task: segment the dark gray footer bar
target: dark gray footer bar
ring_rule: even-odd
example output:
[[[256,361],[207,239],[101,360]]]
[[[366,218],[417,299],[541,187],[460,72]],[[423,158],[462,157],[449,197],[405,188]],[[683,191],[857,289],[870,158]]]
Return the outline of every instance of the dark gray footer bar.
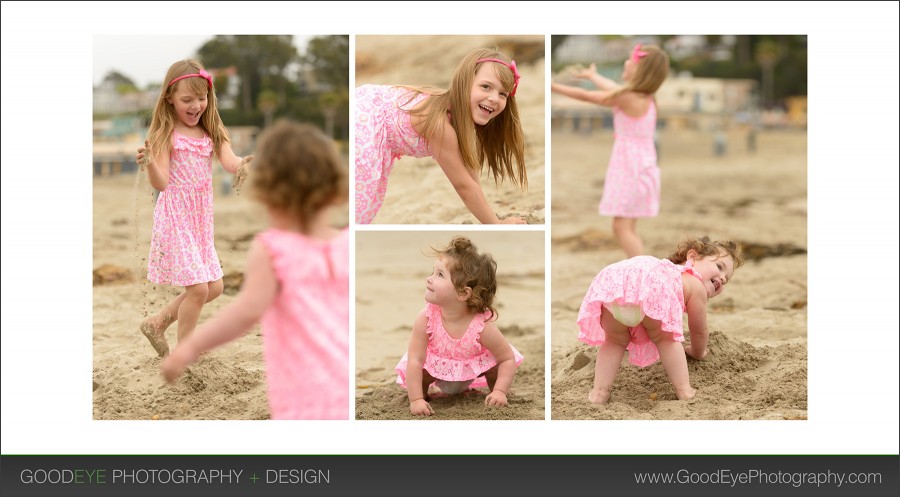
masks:
[[[350,495],[406,497],[476,496],[480,495],[525,497],[532,496],[731,496],[897,496],[899,490],[900,456],[808,455],[793,456],[671,455],[338,455],[199,455],[195,456],[125,455],[0,455],[2,496],[191,496],[346,496]]]

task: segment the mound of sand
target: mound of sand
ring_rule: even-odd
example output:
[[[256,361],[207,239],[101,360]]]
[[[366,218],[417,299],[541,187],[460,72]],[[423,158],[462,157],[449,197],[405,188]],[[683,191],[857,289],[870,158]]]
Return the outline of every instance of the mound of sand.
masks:
[[[605,405],[592,405],[587,400],[587,394],[593,385],[596,347],[577,346],[564,355],[552,381],[552,419],[806,419],[807,400],[806,383],[806,347],[796,344],[774,347],[766,346],[758,347],[733,339],[720,332],[711,332],[708,356],[703,361],[689,360],[689,371],[692,383],[699,395],[690,401],[679,401],[660,362],[646,368],[638,368],[624,361],[614,383],[610,402]]]

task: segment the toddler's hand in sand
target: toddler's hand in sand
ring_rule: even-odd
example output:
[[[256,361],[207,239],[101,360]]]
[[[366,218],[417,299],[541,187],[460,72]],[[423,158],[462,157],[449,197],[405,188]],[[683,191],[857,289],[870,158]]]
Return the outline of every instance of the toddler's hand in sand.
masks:
[[[508,406],[508,402],[507,397],[505,393],[499,390],[494,390],[488,394],[485,400],[485,406],[492,406],[503,407]]]
[[[162,360],[160,366],[162,375],[168,383],[172,383],[180,376],[188,366],[196,360],[193,353],[190,352],[187,347],[181,346],[177,346],[174,350]]]
[[[235,173],[232,186],[236,190],[240,190],[249,173],[250,164],[254,157],[255,156],[251,155],[243,158],[238,167]]]
[[[409,408],[411,414],[416,416],[420,415],[429,416],[434,414],[434,410],[433,410],[428,402],[423,399],[418,399],[418,400],[411,402]]]
[[[686,355],[697,360],[703,360],[707,354],[708,350],[704,350],[699,354],[694,354],[691,344],[687,342],[683,342],[683,345]]]

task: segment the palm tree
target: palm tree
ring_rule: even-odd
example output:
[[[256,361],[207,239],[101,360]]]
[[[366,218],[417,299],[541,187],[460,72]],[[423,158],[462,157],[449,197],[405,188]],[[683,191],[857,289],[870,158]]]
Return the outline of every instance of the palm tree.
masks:
[[[781,48],[777,42],[767,39],[763,39],[756,45],[755,58],[760,65],[762,72],[762,94],[764,104],[768,107],[774,103],[774,69],[783,55]]]
[[[268,89],[260,91],[257,101],[257,106],[264,115],[264,124],[266,128],[271,125],[274,113],[279,108],[279,98],[277,93]]]

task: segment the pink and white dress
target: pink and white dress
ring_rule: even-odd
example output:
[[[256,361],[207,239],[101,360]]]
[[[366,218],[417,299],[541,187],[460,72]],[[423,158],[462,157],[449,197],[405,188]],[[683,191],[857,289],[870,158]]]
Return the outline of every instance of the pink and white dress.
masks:
[[[338,236],[326,241],[310,238],[297,232],[268,229],[255,237],[268,253],[279,285],[278,294],[261,319],[271,419],[349,419],[349,231],[345,229]]]
[[[605,216],[629,218],[652,217],[658,215],[660,203],[660,176],[654,139],[657,117],[655,104],[651,98],[650,106],[644,116],[635,118],[627,115],[618,107],[613,109],[615,138],[611,155],[604,182],[603,194],[599,207],[599,213]]]
[[[356,224],[370,224],[383,204],[389,176],[395,160],[403,156],[430,157],[433,153],[426,140],[415,131],[410,122],[410,116],[405,110],[411,109],[428,96],[423,93],[413,97],[414,92],[407,88],[391,86],[363,85],[356,89],[355,162],[355,200]]]
[[[426,313],[427,319],[426,330],[428,338],[424,368],[433,377],[441,382],[470,382],[469,388],[486,387],[487,383],[482,374],[497,365],[496,359],[480,342],[480,335],[484,328],[485,322],[492,317],[489,311],[475,315],[462,338],[455,339],[448,334],[443,325],[440,307],[426,302]],[[406,353],[394,369],[398,374],[396,382],[406,388],[406,374],[408,358]],[[511,345],[517,367],[523,360],[524,356]]]
[[[681,274],[685,272],[700,279],[700,275],[688,265],[677,265],[666,259],[661,260],[651,256],[637,256],[606,267],[594,278],[582,302],[577,321],[580,330],[578,339],[590,345],[601,345],[606,337],[600,322],[602,308],[621,307],[626,309],[631,306],[636,306],[643,315],[662,322],[661,331],[672,333],[676,341],[683,341],[683,315],[685,311],[684,292]],[[630,326],[631,340],[627,348],[630,362],[640,367],[646,367],[656,362],[659,358],[658,350],[641,324]]]
[[[159,195],[153,212],[153,226],[148,263],[148,279],[153,283],[177,286],[186,286],[218,280],[224,276],[214,245],[214,227],[212,173],[212,161],[213,143],[209,137],[193,138],[173,132],[173,148],[170,157],[168,186]]]

